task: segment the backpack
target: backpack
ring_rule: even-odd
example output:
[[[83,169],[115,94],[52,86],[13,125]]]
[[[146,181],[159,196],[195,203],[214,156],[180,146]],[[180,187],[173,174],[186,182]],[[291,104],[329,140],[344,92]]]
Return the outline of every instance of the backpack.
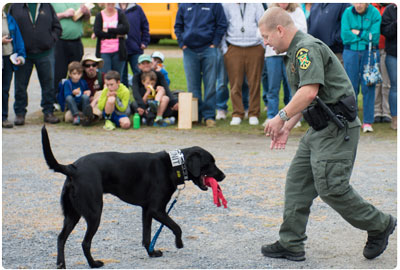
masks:
[[[71,82],[67,79],[63,79],[59,82],[58,87],[58,89],[57,100],[60,106],[62,112],[63,111],[64,113],[65,107],[65,102],[64,87],[64,83],[68,83],[71,84]]]

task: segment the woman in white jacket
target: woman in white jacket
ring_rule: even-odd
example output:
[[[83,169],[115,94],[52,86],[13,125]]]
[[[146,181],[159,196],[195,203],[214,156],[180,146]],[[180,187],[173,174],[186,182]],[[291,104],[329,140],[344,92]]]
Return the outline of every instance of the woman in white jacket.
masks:
[[[269,119],[271,119],[276,116],[279,110],[279,92],[281,85],[281,81],[283,81],[284,95],[284,103],[287,104],[291,98],[291,90],[287,81],[287,77],[283,60],[283,58],[286,53],[277,54],[270,46],[266,46],[264,68],[267,74],[267,85],[263,84],[264,88],[264,91],[267,91],[268,108],[267,111],[267,118],[263,125],[265,126]],[[271,7],[280,7],[288,12],[297,27],[300,31],[307,32],[307,23],[305,15],[299,4],[295,3],[275,3],[268,6]]]

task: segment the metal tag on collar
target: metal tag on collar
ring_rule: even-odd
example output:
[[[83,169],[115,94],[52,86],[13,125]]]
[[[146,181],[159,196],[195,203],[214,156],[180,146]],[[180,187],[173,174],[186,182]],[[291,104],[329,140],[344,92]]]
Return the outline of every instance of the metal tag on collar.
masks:
[[[182,166],[184,163],[184,159],[183,154],[178,148],[177,150],[173,150],[168,152],[169,154],[172,166],[175,167]]]
[[[185,181],[189,180],[188,174],[183,153],[182,154],[181,150],[177,149],[178,150],[173,150],[168,152],[170,157],[171,163],[173,167],[178,167],[179,165],[182,169],[183,176]],[[178,175],[178,178],[182,177]]]

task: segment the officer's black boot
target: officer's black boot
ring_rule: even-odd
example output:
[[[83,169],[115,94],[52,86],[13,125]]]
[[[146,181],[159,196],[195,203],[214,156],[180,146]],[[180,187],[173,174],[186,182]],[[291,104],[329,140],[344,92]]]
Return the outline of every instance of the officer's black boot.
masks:
[[[276,258],[285,258],[292,261],[304,261],[305,259],[305,252],[293,252],[288,250],[281,246],[281,245],[278,241],[273,244],[267,245],[263,245],[261,249],[263,255],[267,257]]]
[[[384,232],[380,233],[379,235],[373,236],[368,236],[368,239],[365,247],[364,248],[363,254],[365,258],[369,259],[373,259],[377,257],[384,252],[388,244],[388,239],[390,235],[391,234],[392,234],[396,226],[397,221],[396,218],[395,218],[390,215],[390,220],[388,225]]]

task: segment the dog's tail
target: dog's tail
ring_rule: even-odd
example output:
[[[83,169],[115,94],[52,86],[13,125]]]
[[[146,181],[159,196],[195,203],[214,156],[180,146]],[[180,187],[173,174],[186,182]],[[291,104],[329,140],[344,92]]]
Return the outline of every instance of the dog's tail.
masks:
[[[50,169],[55,170],[53,171],[57,172],[70,176],[72,175],[72,170],[71,166],[74,166],[72,165],[63,165],[58,163],[54,156],[52,152],[48,135],[45,125],[43,125],[42,130],[42,146],[44,155],[46,162]]]

